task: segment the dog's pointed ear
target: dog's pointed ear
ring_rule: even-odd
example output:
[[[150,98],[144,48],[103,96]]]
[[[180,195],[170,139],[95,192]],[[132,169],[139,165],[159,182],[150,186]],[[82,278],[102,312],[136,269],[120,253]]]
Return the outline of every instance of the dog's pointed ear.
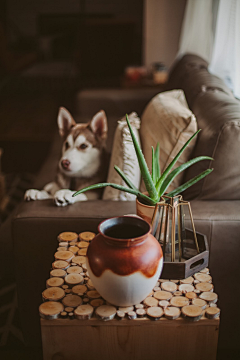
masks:
[[[66,137],[71,127],[72,127],[76,124],[72,116],[69,111],[65,108],[64,107],[60,107],[59,109],[57,121],[58,123],[59,132],[62,137]]]
[[[94,134],[95,134],[100,137],[104,140],[107,138],[107,134],[108,130],[107,120],[106,113],[102,110],[101,110],[93,117],[90,123],[90,126]]]

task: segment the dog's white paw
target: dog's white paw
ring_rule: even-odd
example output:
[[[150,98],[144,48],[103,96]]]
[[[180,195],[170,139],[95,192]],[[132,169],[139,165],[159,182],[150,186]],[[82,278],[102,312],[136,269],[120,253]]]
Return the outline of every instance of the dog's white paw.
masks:
[[[86,201],[87,199],[86,195],[85,194],[81,194],[76,197],[72,197],[72,195],[76,192],[67,189],[63,189],[58,191],[57,191],[54,196],[54,199],[57,206],[65,206],[80,201]]]
[[[48,199],[52,198],[52,196],[44,190],[42,190],[30,189],[25,192],[24,199],[26,201],[37,200],[41,200]]]

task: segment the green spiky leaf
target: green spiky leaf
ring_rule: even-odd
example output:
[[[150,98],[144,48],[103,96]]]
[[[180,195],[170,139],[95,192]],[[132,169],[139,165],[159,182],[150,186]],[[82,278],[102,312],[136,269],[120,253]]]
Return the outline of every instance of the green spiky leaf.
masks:
[[[167,189],[177,175],[189,167],[198,162],[204,160],[213,160],[213,158],[206,156],[199,156],[179,166],[169,174],[163,183],[160,189],[160,191],[163,195],[167,190]]]
[[[206,170],[192,179],[180,186],[174,190],[167,194],[167,196],[172,197],[173,197],[181,193],[199,181],[209,174],[214,170],[212,169],[208,169]]]
[[[201,130],[200,128],[198,131],[193,134],[190,138],[183,146],[175,157],[163,173],[158,182],[156,186],[156,189],[159,195],[159,197],[163,195],[162,191],[160,191],[161,188],[163,183],[171,170],[183,152],[188,145],[191,141]]]
[[[76,192],[72,195],[74,197],[80,194],[90,190],[93,190],[107,187],[108,186],[112,187],[118,190],[126,192],[134,195],[141,199],[150,205],[153,205],[157,202],[155,201],[154,201],[149,197],[143,194],[139,191],[136,191],[136,190],[124,187],[124,186],[112,183],[98,183],[100,184],[95,184],[84,188]]]
[[[158,142],[155,151],[154,150],[153,146],[152,149],[152,179],[155,186],[157,182],[160,177],[160,170],[159,153],[159,144]]]
[[[128,116],[126,113],[126,119],[129,129],[132,139],[135,150],[137,157],[142,177],[149,195],[150,197],[153,201],[157,201],[159,197],[154,184],[150,173],[147,164],[140,147],[138,142],[133,131],[128,118]]]
[[[128,178],[121,170],[118,166],[115,165],[114,168],[118,173],[124,181],[129,187],[130,188],[135,190],[138,191],[138,190],[135,186]]]

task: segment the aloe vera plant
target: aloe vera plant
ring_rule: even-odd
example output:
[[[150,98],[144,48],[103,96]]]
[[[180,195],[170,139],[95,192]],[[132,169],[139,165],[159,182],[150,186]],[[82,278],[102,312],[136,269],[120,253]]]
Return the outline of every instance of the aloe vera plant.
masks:
[[[199,132],[199,130],[186,142],[178,153],[162,174],[161,173],[159,158],[159,142],[157,145],[155,150],[152,146],[152,174],[149,170],[145,159],[138,142],[132,129],[127,114],[126,119],[134,146],[140,169],[143,180],[145,184],[148,196],[140,192],[121,170],[121,169],[116,166],[114,168],[125,182],[128,187],[112,183],[99,183],[82,189],[73,194],[74,197],[89,190],[97,189],[109,186],[119,190],[127,192],[136,195],[141,202],[150,205],[155,205],[166,192],[169,186],[177,175],[189,167],[198,162],[204,160],[214,160],[210,157],[206,156],[200,156],[188,161],[185,163],[172,170],[177,161],[185,149],[191,141]],[[213,171],[213,169],[207,169],[195,177],[167,194],[168,196],[172,197],[178,195]]]

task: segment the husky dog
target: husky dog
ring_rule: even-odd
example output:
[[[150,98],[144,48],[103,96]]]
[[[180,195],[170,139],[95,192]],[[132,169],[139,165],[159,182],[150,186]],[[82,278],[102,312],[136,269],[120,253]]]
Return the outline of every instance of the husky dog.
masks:
[[[58,164],[58,169],[55,181],[48,184],[41,191],[33,189],[27,190],[24,197],[26,201],[35,200],[40,200],[53,198],[57,206],[65,206],[80,201],[84,201],[90,199],[97,199],[100,195],[99,191],[91,191],[87,192],[87,197],[84,193],[72,198],[72,196],[76,191],[82,188],[105,180],[106,175],[104,158],[105,154],[105,145],[108,131],[106,114],[103,110],[98,112],[89,123],[76,123],[70,113],[65,108],[61,107],[58,114],[58,124],[59,132],[63,139],[62,154]]]

